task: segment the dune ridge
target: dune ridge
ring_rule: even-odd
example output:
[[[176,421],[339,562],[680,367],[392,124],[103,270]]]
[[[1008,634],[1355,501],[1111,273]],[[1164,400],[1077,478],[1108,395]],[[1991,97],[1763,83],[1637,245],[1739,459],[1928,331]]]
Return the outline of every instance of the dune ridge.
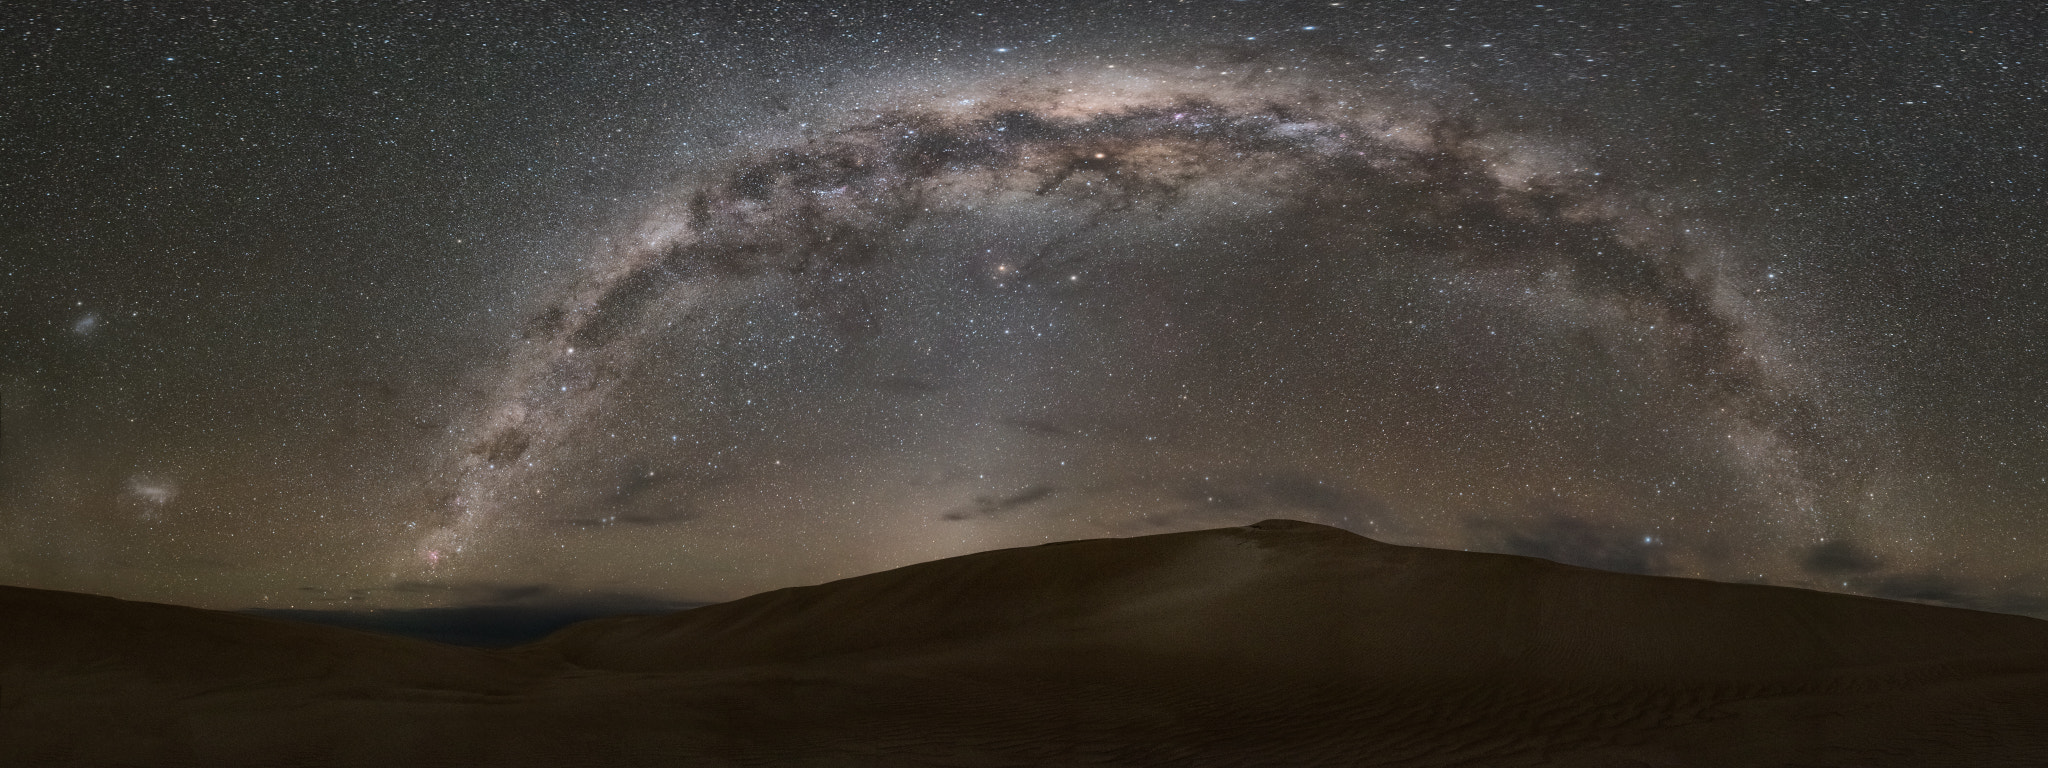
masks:
[[[1530,558],[1393,546],[1322,525],[1270,520],[1253,526],[990,551],[668,614],[592,619],[523,647],[489,652],[264,618],[15,588],[0,588],[0,763],[11,765],[1193,765],[1975,766],[2048,764],[2048,621],[1784,588],[1605,573]]]

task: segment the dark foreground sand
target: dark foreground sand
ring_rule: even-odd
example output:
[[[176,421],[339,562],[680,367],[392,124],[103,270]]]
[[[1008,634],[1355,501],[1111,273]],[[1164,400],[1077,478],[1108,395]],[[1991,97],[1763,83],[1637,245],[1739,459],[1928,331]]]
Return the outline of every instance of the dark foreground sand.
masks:
[[[594,620],[509,652],[475,650],[249,616],[26,589],[0,588],[0,765],[385,766],[777,765],[1058,766],[1102,765],[1986,766],[2048,766],[2048,621],[1804,591],[1603,573],[1525,558],[1389,546],[1328,527],[1276,520],[1244,528],[1069,543],[977,554],[662,616]]]

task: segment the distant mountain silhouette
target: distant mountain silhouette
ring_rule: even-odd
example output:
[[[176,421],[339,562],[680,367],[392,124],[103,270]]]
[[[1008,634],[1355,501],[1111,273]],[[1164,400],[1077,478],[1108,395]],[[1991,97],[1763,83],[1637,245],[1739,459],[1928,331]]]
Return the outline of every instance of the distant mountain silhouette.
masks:
[[[1530,558],[1392,546],[1320,525],[1272,520],[1255,526],[984,552],[674,613],[587,620],[527,646],[491,652],[259,617],[0,587],[0,765],[954,765],[1150,765],[1995,766],[2048,764],[2048,621],[1792,589],[1598,572]]]
[[[242,613],[401,636],[454,645],[487,648],[505,648],[534,642],[575,623],[631,612],[675,611],[704,605],[700,603],[661,602],[649,600],[641,604],[624,605],[604,602],[586,603],[573,602],[503,605],[480,605],[434,608],[365,610],[251,609]]]

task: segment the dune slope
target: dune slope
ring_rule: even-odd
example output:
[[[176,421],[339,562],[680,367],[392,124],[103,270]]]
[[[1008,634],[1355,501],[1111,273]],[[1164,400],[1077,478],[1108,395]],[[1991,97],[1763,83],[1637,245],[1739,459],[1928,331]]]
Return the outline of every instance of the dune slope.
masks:
[[[1261,765],[1907,766],[2048,764],[2048,621],[1798,590],[1604,573],[1527,558],[1391,546],[1325,526],[1272,520],[1255,526],[986,552],[665,615],[602,619],[575,625],[533,645],[496,653],[227,614],[22,589],[0,589],[0,764],[285,765]]]

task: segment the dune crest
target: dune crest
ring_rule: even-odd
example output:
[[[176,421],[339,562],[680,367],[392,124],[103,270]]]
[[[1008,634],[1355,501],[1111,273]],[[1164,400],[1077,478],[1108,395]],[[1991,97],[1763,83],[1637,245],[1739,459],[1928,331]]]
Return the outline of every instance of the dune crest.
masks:
[[[2048,621],[1790,589],[1605,573],[1528,558],[1394,546],[1316,524],[1272,520],[1251,526],[984,552],[670,614],[590,620],[521,649],[483,651],[225,613],[0,587],[0,763],[12,765],[723,765],[1911,765],[2018,765],[2048,760]]]

